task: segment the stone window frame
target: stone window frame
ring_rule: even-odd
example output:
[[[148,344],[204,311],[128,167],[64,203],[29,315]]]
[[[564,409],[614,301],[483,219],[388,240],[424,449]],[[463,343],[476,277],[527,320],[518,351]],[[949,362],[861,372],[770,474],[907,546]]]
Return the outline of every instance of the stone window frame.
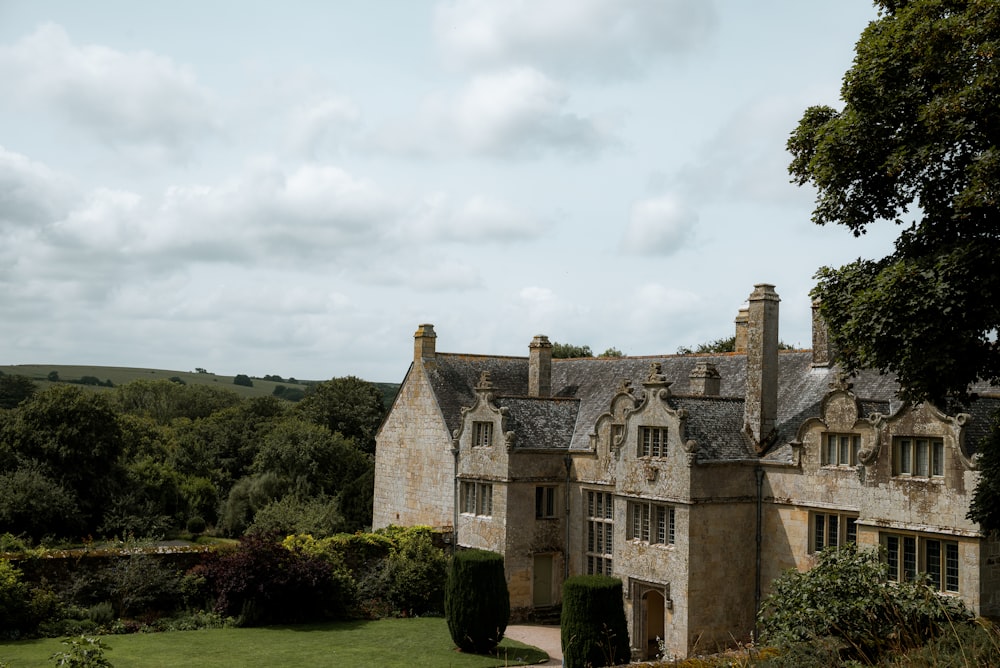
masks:
[[[493,436],[493,422],[489,421],[473,421],[472,444],[473,447],[491,447]]]
[[[638,431],[637,456],[641,458],[659,458],[666,457],[668,450],[668,428],[663,426],[650,425],[648,426],[639,426]]]
[[[558,517],[558,487],[554,485],[540,485],[535,487],[535,519],[553,519]]]
[[[461,514],[466,515],[488,517],[492,516],[493,504],[493,483],[478,481],[470,481],[462,480],[460,487],[460,502]]]
[[[822,436],[821,453],[821,464],[825,466],[843,468],[855,468],[859,461],[859,455],[861,448],[861,434],[849,432],[824,432]]]
[[[903,478],[943,481],[945,472],[945,456],[944,439],[939,437],[919,436],[894,436],[892,443],[893,467],[893,476]]]
[[[858,514],[852,513],[821,511],[810,512],[809,537],[809,553],[816,553],[823,549],[830,547],[837,547],[857,542],[857,526]]]
[[[627,507],[626,539],[649,545],[674,545],[676,537],[676,515],[675,506],[668,504],[649,501],[629,501]]]
[[[960,593],[960,554],[957,540],[938,536],[930,536],[909,532],[879,532],[879,542],[883,550],[883,555],[888,567],[887,574],[890,581],[898,582],[913,580],[919,572],[928,575],[927,585],[941,593],[956,594]]]
[[[612,492],[598,490],[584,490],[586,515],[585,522],[585,550],[586,574],[598,574],[611,575],[613,566],[614,528],[614,501]]]

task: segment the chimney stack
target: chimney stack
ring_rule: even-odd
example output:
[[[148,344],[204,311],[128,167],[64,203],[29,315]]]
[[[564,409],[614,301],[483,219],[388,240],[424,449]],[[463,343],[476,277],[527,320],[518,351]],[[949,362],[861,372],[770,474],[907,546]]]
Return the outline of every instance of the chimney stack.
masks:
[[[746,369],[747,379],[745,405],[745,431],[752,440],[758,451],[763,451],[768,445],[767,441],[775,428],[777,415],[778,369],[778,331],[779,297],[771,284],[757,284],[748,299],[747,324]]]
[[[432,324],[420,324],[414,335],[414,361],[429,360],[434,360],[436,353],[436,334]]]
[[[528,391],[530,397],[547,397],[551,396],[552,345],[546,335],[536,335],[529,346],[529,362]]]
[[[716,397],[720,395],[721,376],[714,363],[699,360],[696,364],[689,377],[690,385],[690,393],[696,396]]]
[[[747,348],[747,334],[748,306],[741,307],[735,320],[735,341],[734,352],[746,354]]]
[[[817,299],[812,302],[812,367],[829,367],[835,363],[837,355],[836,346],[830,338],[827,324],[820,312],[821,300]]]

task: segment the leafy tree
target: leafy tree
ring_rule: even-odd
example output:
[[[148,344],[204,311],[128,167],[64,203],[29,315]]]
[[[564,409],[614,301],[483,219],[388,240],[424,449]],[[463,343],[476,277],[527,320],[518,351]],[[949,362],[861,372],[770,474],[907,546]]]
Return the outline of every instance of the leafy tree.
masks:
[[[598,356],[600,357],[605,358],[620,358],[624,357],[624,353],[620,350],[614,347],[610,347]]]
[[[337,432],[349,438],[353,438],[358,447],[364,452],[374,454],[375,434],[380,425],[385,414],[385,407],[382,401],[382,394],[373,384],[353,376],[333,378],[334,379],[311,386],[296,408],[299,413],[316,424],[328,427],[331,432]]]
[[[123,454],[124,443],[118,418],[106,396],[64,385],[55,385],[41,392],[17,408],[13,419],[6,422],[3,436],[21,462],[32,460],[42,466],[49,477],[77,498],[86,529],[95,531],[103,511],[124,482]]]
[[[588,346],[578,346],[573,344],[552,342],[552,358],[563,359],[593,357],[592,349]]]
[[[698,344],[694,349],[684,346],[677,348],[677,355],[720,353],[730,353],[736,351],[736,337],[734,335],[727,338],[720,338],[704,343]],[[780,340],[778,346],[778,350],[793,350],[795,347]]]
[[[567,578],[563,585],[563,601],[560,624],[561,630],[561,643],[565,666],[572,668],[586,668],[590,666],[613,666],[628,663],[630,656],[628,632],[622,598],[622,583],[620,579],[604,575],[581,575]]]
[[[508,625],[510,612],[509,595],[504,574],[503,555],[485,550],[471,549],[456,552],[452,558],[445,589],[445,615],[452,640],[462,651],[481,654],[491,652],[502,639]]]
[[[854,64],[845,76],[841,92],[843,110],[822,106],[808,108],[786,144],[793,157],[789,170],[796,182],[817,187],[814,223],[843,225],[858,236],[878,221],[904,226],[890,255],[876,260],[859,260],[840,268],[821,268],[813,295],[821,300],[821,308],[846,369],[872,368],[896,374],[905,398],[942,403],[947,397],[968,398],[969,386],[977,380],[1000,382],[1000,352],[996,334],[1000,325],[1000,149],[1000,106],[995,102],[1000,79],[1000,5],[992,0],[877,0],[880,16],[865,29],[857,43]]]
[[[31,379],[22,375],[5,375],[0,375],[0,409],[9,408],[15,408],[23,401],[32,397],[37,392],[37,387]]]
[[[253,387],[253,383],[251,379],[248,375],[244,374],[238,374],[234,377],[233,384],[241,386]]]
[[[36,542],[46,536],[62,536],[75,534],[84,528],[76,495],[51,477],[42,464],[29,460],[18,467],[0,474],[0,532],[28,536]]]

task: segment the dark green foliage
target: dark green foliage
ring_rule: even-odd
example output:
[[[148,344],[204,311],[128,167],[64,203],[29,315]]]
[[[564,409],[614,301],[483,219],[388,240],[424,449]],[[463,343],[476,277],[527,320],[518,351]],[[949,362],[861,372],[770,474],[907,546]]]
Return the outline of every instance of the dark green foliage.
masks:
[[[34,634],[40,625],[57,614],[58,602],[52,593],[44,589],[35,587],[26,582],[21,571],[5,559],[0,559],[0,640],[15,639]]]
[[[677,355],[718,353],[726,353],[735,352],[736,348],[736,337],[735,335],[725,338],[721,338],[704,343],[698,344],[694,349],[684,346],[677,348]],[[793,346],[782,341],[778,341],[778,350],[794,350]]]
[[[94,571],[80,569],[75,577],[70,594],[73,603],[89,608],[102,603],[110,603],[116,617],[129,618],[178,609],[182,601],[181,573],[158,557],[140,551],[137,544],[132,543],[118,556]]]
[[[380,577],[383,595],[393,611],[406,616],[414,616],[443,613],[445,589],[448,573],[448,561],[442,549],[434,545],[431,530],[426,529],[400,534],[396,546],[385,561]]]
[[[980,456],[979,463],[980,479],[975,490],[968,514],[968,519],[979,523],[985,531],[1000,531],[1000,416],[994,416],[989,435],[976,445]]]
[[[318,425],[326,426],[331,431],[352,439],[363,452],[374,454],[375,434],[382,421],[386,410],[382,400],[382,394],[373,384],[353,376],[332,379],[309,387],[304,398],[297,405],[296,410],[310,421]]]
[[[573,344],[552,342],[552,358],[563,359],[593,357],[592,349],[588,346],[578,346]]]
[[[236,617],[240,625],[249,626],[267,624],[302,622],[341,617],[345,614],[346,586],[343,580],[335,577],[332,565],[322,558],[286,549],[271,536],[252,534],[242,538],[237,549],[224,553],[213,553],[206,563],[204,572],[207,584],[215,599],[214,610],[222,615]]]
[[[256,511],[247,531],[262,533],[274,533],[285,535],[302,533],[321,538],[330,536],[344,530],[345,524],[337,499],[322,494],[305,498],[292,494],[271,502]]]
[[[604,575],[582,575],[568,578],[563,585],[561,621],[561,643],[565,666],[572,668],[583,668],[620,665],[630,661],[629,640],[623,602],[622,580]]]
[[[963,397],[975,380],[1000,381],[1000,350],[995,334],[1000,323],[1000,198],[996,195],[1000,176],[1000,108],[995,99],[1000,84],[1000,60],[996,52],[1000,31],[1000,5],[992,0],[880,0],[881,16],[864,30],[856,46],[856,57],[841,86],[842,110],[822,106],[807,108],[786,146],[793,156],[789,169],[796,183],[814,185],[818,191],[813,222],[843,225],[859,236],[870,225],[892,223],[903,226],[893,253],[882,259],[820,270],[815,292],[847,369],[872,368],[895,373],[907,399],[940,402],[947,396]]]
[[[13,419],[4,423],[4,438],[23,466],[32,461],[42,468],[50,479],[76,497],[84,530],[95,532],[105,509],[124,484],[125,472],[123,465],[124,443],[121,429],[116,414],[105,396],[70,386],[56,385],[38,394],[17,408]]]
[[[77,496],[53,478],[42,464],[30,460],[15,468],[0,474],[0,531],[23,535],[35,541],[49,535],[56,536],[72,535],[83,529],[83,519],[79,513]]]
[[[887,581],[886,568],[877,551],[861,550],[850,544],[844,547],[821,551],[815,566],[807,572],[789,571],[772,583],[770,595],[763,601],[760,613],[761,641],[781,647],[790,647],[803,642],[814,643],[817,651],[834,644],[844,646],[852,658],[876,663],[884,655],[903,653],[951,630],[953,626],[970,622],[973,617],[958,598],[939,595],[920,582],[892,583]]]
[[[20,404],[21,402],[34,396],[37,390],[35,383],[28,377],[20,375],[5,375],[0,375],[0,409],[9,408],[13,408]]]
[[[238,374],[234,377],[233,384],[241,386],[249,387],[253,387],[253,382],[249,376],[245,374]]]
[[[452,639],[462,651],[483,654],[492,651],[504,636],[509,619],[510,611],[509,596],[504,571],[503,557],[497,553],[474,549],[457,551],[452,558],[445,589],[445,614]]]
[[[604,358],[620,358],[624,357],[624,353],[620,350],[615,347],[610,347],[598,356]]]
[[[47,373],[47,380],[51,382],[59,382],[60,380],[59,373],[54,370]]]

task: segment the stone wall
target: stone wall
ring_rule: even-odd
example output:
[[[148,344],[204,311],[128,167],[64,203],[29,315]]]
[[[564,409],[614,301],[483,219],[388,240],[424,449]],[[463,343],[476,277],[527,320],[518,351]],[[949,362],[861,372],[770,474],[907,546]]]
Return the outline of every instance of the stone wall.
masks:
[[[374,502],[373,507],[373,528],[378,529],[390,525],[426,525],[438,528],[451,527],[454,521],[454,462],[449,434],[420,361],[416,361],[405,378],[394,406],[376,437]]]

